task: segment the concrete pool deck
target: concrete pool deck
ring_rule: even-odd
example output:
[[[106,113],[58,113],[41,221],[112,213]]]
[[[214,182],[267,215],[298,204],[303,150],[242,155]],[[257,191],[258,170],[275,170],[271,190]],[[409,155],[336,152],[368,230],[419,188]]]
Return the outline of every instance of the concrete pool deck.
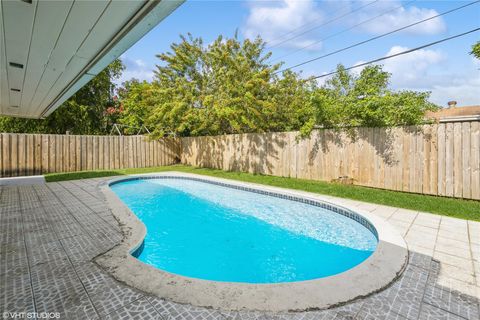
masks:
[[[479,319],[480,277],[480,223],[407,210],[342,199],[335,200],[370,212],[388,221],[404,236],[410,250],[410,261],[403,275],[387,289],[363,299],[332,309],[298,313],[273,313],[238,311],[223,311],[196,307],[169,302],[134,289],[113,279],[92,261],[95,257],[109,250],[122,240],[120,228],[108,208],[99,186],[112,178],[98,178],[36,185],[0,186],[0,312],[59,312],[62,319]],[[325,196],[326,201],[334,198]]]

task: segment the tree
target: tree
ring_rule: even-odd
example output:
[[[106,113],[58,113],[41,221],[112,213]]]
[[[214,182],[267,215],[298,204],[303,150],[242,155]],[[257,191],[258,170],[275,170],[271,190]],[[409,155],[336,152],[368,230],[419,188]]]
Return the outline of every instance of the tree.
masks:
[[[122,123],[138,126],[145,122],[152,129],[155,137],[172,134],[182,136],[214,135],[240,133],[301,130],[302,135],[307,135],[317,126],[332,128],[347,128],[359,126],[388,126],[418,124],[424,122],[424,111],[436,109],[435,105],[428,102],[429,93],[406,91],[395,92],[388,88],[390,75],[379,66],[368,66],[358,75],[349,72],[339,64],[337,74],[320,87],[312,81],[301,79],[299,74],[289,71],[277,74],[280,64],[271,64],[267,61],[271,53],[264,53],[265,43],[260,39],[239,41],[236,37],[229,39],[218,37],[211,45],[205,46],[202,39],[181,35],[181,42],[172,44],[170,52],[157,55],[161,62],[155,71],[155,79],[151,84],[143,83],[130,84],[124,96],[125,113],[121,119]]]
[[[475,56],[478,59],[480,59],[480,41],[478,41],[478,42],[473,45],[472,44],[472,49],[471,54]]]
[[[420,124],[424,122],[424,115],[426,111],[435,111],[438,107],[428,101],[429,92],[400,91],[396,92],[388,88],[389,81],[391,74],[382,70],[382,66],[376,65],[366,66],[358,76],[348,71],[342,65],[338,65],[336,74],[326,82],[324,86],[313,90],[312,97],[312,103],[314,119],[307,122],[301,130],[304,135],[309,134],[313,127],[312,124],[330,128],[349,128],[361,126],[368,127],[376,127]]]
[[[122,133],[131,134],[137,133],[142,126],[146,125],[146,122],[151,113],[156,101],[158,88],[153,84],[146,81],[141,82],[136,79],[132,79],[132,80],[124,82],[122,87],[118,89],[118,93],[121,104],[121,113],[118,120],[119,123],[125,125],[124,132]]]
[[[74,134],[104,134],[109,132],[112,124],[112,114],[106,111],[110,108],[115,108],[114,93],[115,86],[114,81],[120,77],[124,67],[121,61],[117,59],[95,77],[64,103],[55,111],[45,119],[33,120],[35,119],[25,119],[10,117],[0,117],[0,131],[6,132],[43,133],[61,134],[69,131]]]
[[[275,73],[280,65],[270,65],[267,61],[271,53],[263,53],[265,44],[260,38],[240,42],[237,38],[225,39],[220,36],[211,44],[205,47],[201,38],[189,36],[182,36],[179,44],[174,43],[171,47],[172,51],[157,56],[162,62],[155,72],[156,79],[153,84],[157,98],[153,112],[148,121],[149,125],[154,128],[154,136],[161,136],[170,132],[182,136],[211,135],[250,132],[262,132],[278,126],[278,112],[274,111],[279,107],[274,98],[275,92],[286,91],[277,85]],[[291,112],[294,107],[288,107]]]

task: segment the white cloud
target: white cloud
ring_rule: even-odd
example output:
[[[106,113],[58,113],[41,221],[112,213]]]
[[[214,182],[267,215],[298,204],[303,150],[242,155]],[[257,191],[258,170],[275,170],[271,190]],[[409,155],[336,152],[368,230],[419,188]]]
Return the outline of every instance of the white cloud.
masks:
[[[130,80],[134,78],[141,81],[145,80],[152,81],[154,76],[153,67],[148,65],[144,60],[140,59],[134,59],[136,60],[131,59],[127,56],[123,55],[121,58],[122,61],[126,67],[126,68],[122,74],[121,78],[117,81],[118,85],[125,81]]]
[[[374,19],[370,22],[362,24],[359,28],[360,30],[375,34],[380,34],[403,27],[422,20],[435,16],[439,14],[435,9],[421,8],[414,6],[407,7],[401,6],[401,2],[396,0],[390,1],[381,1],[355,14],[351,22],[352,24],[364,21],[382,14],[388,12],[380,17]],[[406,29],[402,32],[413,34],[437,34],[446,31],[446,25],[442,17],[438,17],[427,21]]]
[[[445,60],[446,58],[440,51],[436,50],[421,49],[404,55],[385,60],[384,65],[384,70],[392,73],[391,84],[396,87],[421,87],[425,85],[425,83],[427,72],[430,66],[438,64]],[[399,53],[407,50],[410,48],[399,46],[395,46],[390,49],[386,55],[387,56]]]
[[[381,34],[434,16],[439,13],[433,9],[414,6],[404,6],[400,0],[382,0],[369,5],[372,0],[326,1],[317,4],[314,0],[281,0],[276,2],[264,1],[256,1],[250,4],[250,11],[243,30],[244,36],[248,38],[254,38],[259,35],[271,45],[277,44],[282,47],[299,48],[308,47],[306,49],[316,51],[322,49],[322,43],[318,41],[320,34],[315,31],[305,33],[297,38],[282,42],[298,34],[316,27],[337,17],[353,11],[353,13],[336,21],[331,25],[352,26],[374,17],[371,22],[361,24],[353,30],[375,34]],[[436,34],[446,31],[446,24],[441,16],[412,27],[400,32],[412,34]],[[322,37],[326,35],[323,31]]]
[[[351,70],[351,71],[353,74],[358,76],[367,65],[361,66],[360,65],[364,63],[366,63],[366,61],[361,60],[357,62],[353,65],[353,66],[357,67]]]
[[[302,1],[294,0],[284,0],[273,3],[259,1],[252,3],[250,9],[250,13],[247,19],[243,32],[246,38],[254,38],[259,35],[270,45],[274,45],[282,40],[291,37],[297,33],[288,33],[295,30],[301,32],[302,27],[313,22],[321,23],[323,16],[321,12],[317,7],[313,0],[306,0]],[[286,42],[281,46],[288,47],[298,48],[313,44],[315,38],[309,33],[294,40]],[[318,50],[321,44],[311,45],[310,49],[314,50]]]
[[[136,61],[135,59],[135,64],[139,67],[141,68],[146,66],[146,63],[141,59],[137,59]]]
[[[459,106],[476,105],[480,105],[480,60],[471,57],[471,64],[467,68],[466,72],[460,72],[463,70],[458,70],[444,76],[441,80],[434,84],[432,88],[431,101],[439,105],[445,106],[448,101],[452,100],[456,100]]]
[[[441,106],[446,106],[447,102],[451,100],[456,100],[460,106],[465,105],[476,105],[480,104],[480,62],[472,57],[465,67],[460,70],[454,69],[449,62],[446,54],[439,50],[434,50],[422,49],[408,54],[383,61],[384,70],[391,73],[391,87],[396,90],[404,90],[431,91],[430,101]],[[398,46],[394,46],[384,55],[386,56],[400,52],[409,48]],[[355,64],[360,64],[361,60]]]
[[[441,106],[446,106],[448,101],[452,100],[456,100],[459,106],[480,105],[480,77],[477,75],[475,78],[474,76],[465,78],[460,84],[455,84],[456,79],[452,79],[452,81],[443,85],[436,85],[431,89],[432,93],[429,100]]]
[[[120,83],[131,79],[134,78],[141,81],[146,80],[150,82],[153,80],[154,75],[153,71],[149,70],[125,70],[122,75],[120,79]]]
[[[447,59],[441,51],[435,50],[422,49],[410,53],[385,60],[379,64],[383,64],[383,70],[391,73],[391,78],[390,82],[393,87],[423,88],[425,86],[427,73],[429,71],[429,67],[440,64]],[[408,47],[394,46],[384,55],[387,56],[393,55],[408,50]],[[350,72],[359,75],[366,65],[354,69]],[[355,63],[354,66],[361,65],[367,61],[360,60]]]

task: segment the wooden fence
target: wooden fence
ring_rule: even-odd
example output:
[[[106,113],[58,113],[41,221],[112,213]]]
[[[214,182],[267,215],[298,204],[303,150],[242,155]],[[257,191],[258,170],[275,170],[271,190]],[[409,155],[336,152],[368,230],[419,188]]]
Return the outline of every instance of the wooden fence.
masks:
[[[89,170],[104,170],[168,165],[179,161],[179,154],[180,148],[179,141],[173,139],[149,140],[143,136],[91,136],[69,135],[25,134],[0,133],[0,176],[4,177],[32,175],[56,172],[63,172]]]
[[[148,140],[143,136],[80,136],[72,135],[0,134],[0,176],[4,177],[87,170],[104,170],[156,166],[174,164],[181,158],[182,163],[189,165],[280,176],[329,181],[342,176],[353,178],[355,184],[393,190],[480,200],[480,121],[445,123],[415,127],[377,128],[356,128],[356,138],[352,139],[346,133],[333,130],[320,130],[313,132],[310,138],[298,139],[297,132],[235,135],[174,139]]]
[[[346,134],[333,130],[321,130],[313,132],[310,138],[299,140],[297,132],[283,133],[247,134],[207,137],[182,138],[182,163],[189,165],[280,176],[329,181],[342,176],[353,178],[355,184],[385,189],[470,199],[480,199],[480,121],[466,122],[444,123],[431,125],[389,128],[357,128],[354,140]]]

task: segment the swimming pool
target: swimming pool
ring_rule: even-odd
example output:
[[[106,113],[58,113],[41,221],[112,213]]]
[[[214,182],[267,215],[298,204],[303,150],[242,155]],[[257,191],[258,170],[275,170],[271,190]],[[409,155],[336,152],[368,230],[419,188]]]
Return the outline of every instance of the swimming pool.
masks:
[[[271,283],[281,283],[310,280],[336,275],[356,266],[372,255],[378,242],[376,230],[369,221],[348,210],[301,198],[264,192],[249,188],[241,188],[199,179],[176,177],[157,177],[153,179],[133,179],[119,182],[111,185],[112,190],[145,225],[147,232],[141,249],[135,252],[140,261],[173,274],[206,280],[260,284]]]
[[[165,172],[124,177],[100,182],[100,188],[112,213],[119,223],[123,237],[120,243],[95,258],[96,264],[117,280],[149,294],[171,301],[192,305],[227,310],[295,311],[330,308],[378,292],[389,285],[403,273],[408,261],[408,250],[403,237],[384,220],[343,200],[305,192],[179,172]],[[187,198],[162,216],[168,218],[159,225],[172,226],[174,231],[179,227],[171,219],[177,220],[183,209],[194,209],[183,213],[183,230],[194,231],[194,237],[188,232],[180,232],[176,238],[189,239],[189,244],[199,250],[187,252],[193,259],[181,270],[178,256],[164,256],[167,260],[161,268],[140,260],[148,256],[148,240],[156,225],[146,212],[144,219],[135,209],[149,205],[157,212],[168,203],[157,199],[157,188],[170,195],[171,200]],[[327,246],[341,248],[347,252],[365,251],[349,263],[322,260],[336,267],[329,270],[318,265],[317,249]],[[318,228],[319,219],[331,215],[335,217],[334,228]],[[225,262],[236,261],[243,267],[230,270],[210,268]],[[195,214],[199,201],[209,208],[209,214]],[[225,245],[233,242],[225,236],[236,238],[237,246]],[[178,249],[183,240],[170,242]],[[179,185],[163,185],[167,179]],[[329,253],[343,260],[346,255]],[[263,274],[252,274],[252,270],[260,270]],[[342,269],[346,271],[326,276]],[[209,238],[225,240],[212,242]],[[171,247],[161,249],[172,252]],[[217,250],[209,250],[210,244]]]

